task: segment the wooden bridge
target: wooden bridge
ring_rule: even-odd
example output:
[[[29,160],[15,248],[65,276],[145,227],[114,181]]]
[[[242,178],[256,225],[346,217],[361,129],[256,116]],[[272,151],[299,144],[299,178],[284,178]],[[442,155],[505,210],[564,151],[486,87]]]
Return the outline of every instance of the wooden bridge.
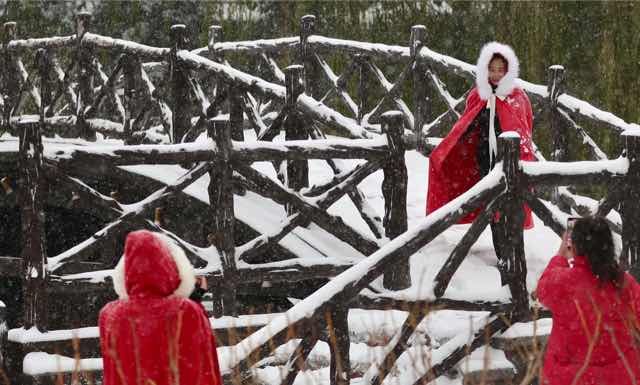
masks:
[[[71,373],[72,381],[83,372],[100,370],[96,311],[113,296],[109,275],[121,253],[125,233],[137,227],[165,233],[183,247],[201,275],[207,276],[213,297],[213,326],[220,342],[234,350],[224,369],[229,383],[247,383],[255,367],[285,342],[300,339],[285,364],[281,384],[292,384],[318,340],[328,342],[331,351],[330,384],[349,384],[351,373],[348,309],[407,310],[406,320],[384,347],[384,358],[363,373],[366,384],[381,384],[409,347],[408,341],[421,321],[432,311],[446,309],[490,312],[485,323],[474,325],[472,341],[452,339],[447,353],[417,371],[408,381],[420,385],[446,373],[474,349],[491,342],[514,323],[536,318],[525,283],[527,269],[522,240],[522,204],[526,202],[543,222],[560,235],[564,230],[563,211],[606,215],[615,209],[621,217],[610,216],[614,230],[622,236],[622,265],[635,272],[639,265],[640,163],[640,128],[563,92],[564,68],[551,65],[547,86],[519,80],[534,104],[537,122],[545,120],[553,140],[550,161],[537,149],[538,162],[519,162],[519,137],[504,135],[499,139],[501,163],[472,189],[408,229],[406,208],[407,184],[406,152],[416,150],[426,156],[459,116],[466,96],[453,97],[441,76],[454,75],[471,87],[475,66],[433,51],[422,44],[427,28],[414,25],[406,47],[328,38],[315,33],[315,16],[302,17],[299,37],[225,43],[220,26],[210,26],[208,47],[188,51],[184,25],[171,25],[172,47],[159,48],[99,35],[90,30],[91,14],[77,14],[75,34],[63,37],[19,39],[16,23],[5,23],[2,50],[2,135],[0,139],[0,175],[5,192],[0,201],[5,212],[20,216],[18,229],[3,223],[2,245],[15,245],[14,250],[0,251],[0,270],[4,279],[17,281],[19,301],[7,301],[7,312],[18,316],[3,343],[5,366],[12,381],[23,384],[51,373]],[[496,210],[504,214],[508,243],[503,245],[511,299],[466,301],[446,297],[447,285]],[[471,211],[483,207],[482,212],[447,259],[424,296],[408,300],[393,294],[412,285],[408,258]],[[317,289],[289,309],[254,322],[237,298],[248,293],[292,293],[302,281]],[[52,207],[89,216],[94,224],[72,230],[83,237],[76,242],[46,236],[56,224],[47,223],[46,214]],[[586,119],[619,134],[624,156],[610,160],[578,123]],[[383,169],[384,214],[379,215],[358,186],[366,177]],[[365,233],[328,209],[342,197],[348,197],[369,230]],[[588,205],[566,185],[605,185],[607,192],[597,205]],[[567,138],[578,135],[595,160],[572,163]],[[320,182],[309,176],[310,159],[325,160],[334,175]],[[47,359],[54,353],[70,359],[54,370],[29,367],[30,362]],[[375,290],[371,283],[384,274],[384,290]],[[335,69],[329,64],[336,56],[345,65]],[[343,159],[365,160],[350,168]],[[68,310],[69,302],[84,312]],[[281,218],[262,221],[277,212]]]

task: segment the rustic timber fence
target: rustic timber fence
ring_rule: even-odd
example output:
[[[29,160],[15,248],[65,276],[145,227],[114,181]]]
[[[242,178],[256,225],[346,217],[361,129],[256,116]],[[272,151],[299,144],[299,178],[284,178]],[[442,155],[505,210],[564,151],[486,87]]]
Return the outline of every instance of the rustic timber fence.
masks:
[[[474,66],[429,50],[423,43],[426,27],[412,27],[409,48],[327,38],[314,34],[315,17],[302,17],[300,37],[248,42],[223,42],[221,27],[211,26],[208,48],[186,51],[185,25],[171,26],[173,45],[169,48],[156,48],[90,33],[90,14],[78,14],[76,34],[66,37],[18,40],[16,23],[4,23],[2,87],[3,97],[2,129],[9,135],[0,152],[3,167],[16,177],[3,179],[4,203],[21,207],[22,247],[19,257],[2,257],[2,273],[14,272],[22,279],[24,298],[22,326],[47,330],[48,294],[90,287],[107,290],[104,281],[95,284],[95,277],[109,273],[90,271],[81,263],[98,250],[106,250],[98,266],[109,268],[115,264],[112,242],[120,239],[133,226],[165,232],[180,244],[208,278],[215,294],[222,298],[215,314],[237,315],[236,292],[241,282],[287,282],[335,276],[329,283],[239,343],[231,366],[232,382],[249,375],[248,369],[280,344],[297,336],[303,338],[290,358],[284,384],[292,383],[318,338],[331,341],[331,384],[348,384],[350,373],[347,315],[349,307],[410,310],[410,316],[387,347],[385,360],[366,374],[370,384],[381,384],[429,308],[490,311],[492,315],[487,325],[480,325],[473,341],[454,348],[451,354],[434,364],[414,382],[423,384],[447,371],[467,353],[513,322],[530,317],[523,243],[521,206],[525,201],[544,222],[560,235],[565,227],[551,203],[541,202],[541,186],[551,186],[556,203],[585,214],[589,207],[562,185],[601,183],[613,187],[594,212],[603,215],[618,207],[623,220],[613,228],[622,234],[624,265],[636,269],[640,234],[634,221],[640,211],[638,196],[638,128],[562,92],[563,68],[552,65],[548,88],[520,81],[534,103],[547,113],[554,139],[551,162],[519,162],[519,137],[505,135],[500,138],[501,162],[492,173],[463,195],[425,218],[417,227],[407,230],[405,151],[415,149],[426,155],[462,109],[464,98],[453,98],[437,72],[449,72],[473,80]],[[512,302],[451,300],[443,296],[452,276],[496,211],[502,213],[509,242],[503,245]],[[395,290],[410,286],[408,258],[462,217],[481,206],[483,210],[436,276],[431,295],[416,301],[398,300],[384,293],[362,292],[384,272],[384,287]],[[69,194],[71,202],[99,213],[107,225],[83,242],[55,256],[46,256],[44,205],[54,187]],[[313,223],[368,258],[357,261],[327,258],[310,262],[299,254],[283,261],[255,261],[297,227]],[[165,227],[166,204],[203,176],[209,175],[207,215],[212,219],[204,248]],[[181,165],[188,170],[184,175],[136,202],[115,190],[110,195],[82,181],[81,177],[127,178],[118,167],[150,164]],[[238,246],[233,199],[249,190],[285,206],[288,216],[277,231],[260,234]],[[578,115],[624,132],[626,156],[612,161],[575,121]],[[371,208],[357,184],[380,168],[384,173],[385,214],[382,220]],[[326,210],[341,197],[349,196],[373,235],[363,234]],[[322,184],[309,186],[308,159],[325,159],[336,175]],[[569,162],[568,134],[578,133],[597,162]],[[232,54],[261,62],[271,82],[236,69],[226,58]],[[338,76],[321,54],[330,51],[354,56]],[[249,165],[262,160],[272,163],[280,181],[272,180]],[[434,89],[448,109],[436,116],[426,94]],[[388,81],[378,62],[401,68],[395,82]],[[116,60],[109,74],[99,62],[100,50]],[[339,159],[366,159],[365,163],[348,170]],[[415,99],[409,105],[400,96],[409,82]],[[382,97],[370,104],[373,84],[382,88]],[[246,127],[253,128],[257,141],[243,142]],[[347,138],[328,140],[324,132],[327,128]],[[333,99],[340,100],[346,116],[329,106]],[[282,71],[279,65],[287,56],[296,58]],[[284,130],[285,142],[269,143]],[[64,70],[61,60],[64,53],[71,54]],[[349,87],[358,90],[356,101],[349,95]],[[118,144],[93,143],[118,138]],[[195,140],[204,132],[208,140]]]

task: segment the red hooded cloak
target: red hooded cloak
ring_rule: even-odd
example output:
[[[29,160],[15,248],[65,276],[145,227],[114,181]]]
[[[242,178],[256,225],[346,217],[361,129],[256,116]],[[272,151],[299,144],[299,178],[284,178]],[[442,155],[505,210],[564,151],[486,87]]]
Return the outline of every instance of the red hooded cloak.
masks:
[[[99,321],[101,345],[104,367],[104,385],[134,385],[143,384],[166,385],[221,385],[221,381],[215,343],[209,322],[201,305],[187,298],[194,287],[195,279],[192,267],[181,249],[165,236],[144,230],[132,232],[127,236],[124,255],[114,272],[114,286],[121,299],[109,303],[101,311]]]
[[[515,85],[519,70],[519,63],[511,47],[495,42],[486,44],[481,51],[477,65],[476,86],[467,97],[465,110],[450,132],[430,155],[427,203],[427,214],[436,210],[462,194],[480,180],[480,173],[476,155],[476,150],[480,135],[476,129],[469,135],[465,135],[470,125],[483,108],[487,107],[488,100],[495,92],[495,115],[503,132],[516,131],[521,137],[520,160],[535,160],[532,144],[532,125],[533,116],[530,101],[524,92]],[[489,83],[488,68],[491,57],[496,53],[501,55],[508,61],[508,70],[494,91]],[[530,209],[525,205],[525,228],[531,228],[533,224]],[[460,223],[471,223],[480,212],[477,210],[464,217]]]

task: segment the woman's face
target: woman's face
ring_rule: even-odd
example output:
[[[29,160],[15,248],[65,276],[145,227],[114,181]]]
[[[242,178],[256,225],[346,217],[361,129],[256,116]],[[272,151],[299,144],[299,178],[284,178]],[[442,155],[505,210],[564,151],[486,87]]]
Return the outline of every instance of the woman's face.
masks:
[[[507,71],[507,67],[505,61],[500,58],[494,58],[489,65],[489,80],[491,84],[496,85],[498,84],[500,80],[504,77]]]

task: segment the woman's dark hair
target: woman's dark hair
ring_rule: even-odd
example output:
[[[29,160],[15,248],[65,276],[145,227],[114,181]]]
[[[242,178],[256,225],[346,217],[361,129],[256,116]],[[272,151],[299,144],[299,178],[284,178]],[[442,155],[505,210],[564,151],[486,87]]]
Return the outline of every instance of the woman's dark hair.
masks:
[[[507,70],[508,72],[509,63],[505,57],[502,54],[498,53],[494,53],[491,58],[489,62],[489,65],[493,60],[498,59],[502,60],[505,65],[505,70]]]
[[[587,257],[591,270],[603,284],[610,282],[619,288],[622,284],[623,274],[621,268],[616,260],[612,234],[607,222],[602,217],[587,217],[576,220],[571,235],[572,244],[576,255]]]

